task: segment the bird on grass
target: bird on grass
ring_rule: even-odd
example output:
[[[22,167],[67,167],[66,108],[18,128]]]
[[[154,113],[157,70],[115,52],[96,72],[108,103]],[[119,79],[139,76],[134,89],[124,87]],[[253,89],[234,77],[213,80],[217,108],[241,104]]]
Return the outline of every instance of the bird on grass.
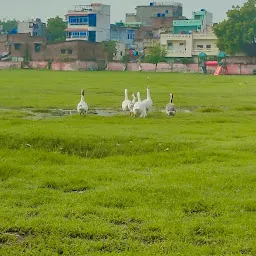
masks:
[[[85,101],[84,97],[85,93],[83,88],[81,91],[81,99],[77,106],[77,110],[80,115],[81,117],[81,115],[85,116],[88,112],[88,105]]]
[[[166,115],[170,117],[171,116],[175,116],[176,112],[176,109],[174,104],[173,103],[173,98],[174,96],[171,92],[170,97],[170,102],[167,104],[165,109]]]
[[[122,110],[125,112],[129,111],[129,105],[131,102],[128,97],[128,91],[129,90],[125,89],[125,98],[123,102],[122,103]]]

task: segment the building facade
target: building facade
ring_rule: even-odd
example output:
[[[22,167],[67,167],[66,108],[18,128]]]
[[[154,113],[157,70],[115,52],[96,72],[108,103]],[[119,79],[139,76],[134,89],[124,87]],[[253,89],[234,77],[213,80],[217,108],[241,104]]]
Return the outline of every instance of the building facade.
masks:
[[[180,33],[187,34],[194,32],[192,31],[198,32],[207,33],[207,31],[211,29],[213,25],[213,14],[203,9],[199,10],[201,11],[193,12],[193,17],[192,19],[180,20],[174,20],[173,23],[173,33],[176,34],[182,34]]]
[[[167,52],[166,58],[190,58],[198,55],[199,53],[204,52],[209,56],[215,56],[218,54],[219,50],[216,45],[217,43],[217,38],[213,32],[203,33],[194,32],[191,34],[162,34],[160,42],[162,46],[166,48]]]
[[[117,23],[111,25],[111,35],[110,39],[113,41],[118,41],[123,43],[127,45],[131,45],[134,43],[136,30],[140,27],[140,24],[136,22],[132,23],[133,22],[125,23],[121,22],[117,22]]]
[[[77,5],[74,10],[70,10],[66,16],[67,17],[68,25],[66,31],[66,41],[75,40],[84,40],[90,42],[95,42],[110,41],[110,5],[105,5],[98,3],[93,3],[90,5]]]
[[[167,3],[159,2],[151,2],[149,5],[139,6],[136,7],[136,21],[141,23],[146,26],[152,24],[152,17],[171,17],[178,18],[182,16],[183,10],[182,5],[181,3],[177,3],[169,2],[171,3],[165,2]]]
[[[25,34],[30,33],[32,37],[33,36],[38,36],[42,37],[45,36],[46,32],[46,24],[41,21],[42,20],[38,18],[35,20],[31,20],[20,22],[18,22],[17,31],[18,34]]]
[[[105,58],[105,53],[103,48],[100,43],[90,43],[92,42],[78,40],[74,41],[68,41],[53,43],[47,43],[44,37],[31,36],[31,33],[24,34],[6,35],[0,35],[0,55],[4,56],[8,55],[12,61],[22,61],[26,60],[37,61],[66,61],[89,60],[101,60]]]

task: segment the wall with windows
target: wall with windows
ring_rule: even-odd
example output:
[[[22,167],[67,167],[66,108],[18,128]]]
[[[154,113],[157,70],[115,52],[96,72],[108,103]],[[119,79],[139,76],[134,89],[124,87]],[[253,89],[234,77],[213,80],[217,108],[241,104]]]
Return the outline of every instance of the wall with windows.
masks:
[[[76,11],[71,11],[68,15],[68,26],[66,30],[66,41],[75,40],[87,40],[90,42],[99,42],[106,41],[110,40],[110,5],[105,5],[97,4],[97,9],[94,8],[90,11],[86,11],[77,13]]]
[[[165,57],[188,57],[197,56],[199,53],[204,52],[209,56],[215,56],[218,54],[219,50],[216,45],[217,41],[217,37],[212,33],[194,33],[190,35],[185,35],[181,34],[177,35],[173,34],[161,34],[161,39],[160,41],[161,45],[167,49],[167,56]]]
[[[96,21],[96,25],[95,29],[90,29],[96,31],[96,42],[109,41],[110,39],[110,6],[108,5],[101,5],[100,9],[101,8],[99,13],[97,13]]]
[[[126,28],[113,26],[111,30],[111,37],[110,39],[114,41],[119,41],[125,43],[127,45],[132,45],[134,43],[135,35],[135,30],[129,29]]]
[[[161,34],[160,43],[161,45],[167,49],[167,53],[166,57],[192,57],[192,35],[185,35],[165,34]]]

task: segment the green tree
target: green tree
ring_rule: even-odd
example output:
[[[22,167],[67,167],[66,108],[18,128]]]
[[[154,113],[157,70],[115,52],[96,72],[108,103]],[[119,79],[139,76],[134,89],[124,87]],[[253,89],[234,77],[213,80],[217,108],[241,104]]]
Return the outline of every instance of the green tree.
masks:
[[[67,24],[66,23],[61,17],[57,16],[54,18],[52,18],[48,19],[47,24],[47,36],[49,41],[52,42],[61,41],[66,39],[66,34],[65,29],[67,28]]]
[[[161,45],[159,44],[157,44],[155,45],[149,49],[149,54],[145,57],[144,62],[147,62],[152,63],[156,65],[155,70],[156,71],[158,63],[162,62],[166,62],[165,55],[166,57],[167,52],[165,48],[161,47]]]
[[[3,20],[0,20],[0,25],[3,25],[3,30],[6,31],[10,32],[12,29],[17,28],[17,25],[18,21],[14,19],[15,20],[5,20],[7,21]]]
[[[214,32],[218,39],[217,45],[220,50],[228,53],[229,54],[233,54],[241,52],[244,52],[250,55],[255,55],[256,43],[256,0],[248,0],[244,5],[240,6],[233,6],[232,9],[227,12],[227,19],[215,26],[214,27]]]
[[[114,41],[103,41],[101,44],[105,53],[106,59],[106,61],[114,59],[113,58],[114,54],[118,53],[117,52],[116,47],[116,42]]]

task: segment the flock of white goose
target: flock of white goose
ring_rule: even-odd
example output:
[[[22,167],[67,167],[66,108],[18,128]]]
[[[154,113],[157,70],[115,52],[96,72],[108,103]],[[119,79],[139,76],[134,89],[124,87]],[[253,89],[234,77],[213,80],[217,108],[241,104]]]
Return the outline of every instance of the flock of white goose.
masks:
[[[125,98],[123,102],[122,103],[122,109],[125,113],[129,112],[131,116],[144,118],[146,117],[148,112],[152,111],[153,103],[152,99],[151,98],[150,87],[147,87],[147,97],[146,99],[142,101],[141,99],[140,92],[136,93],[138,95],[132,94],[132,100],[129,100],[128,94],[128,90],[126,88],[125,91]],[[77,106],[77,110],[79,114],[84,116],[87,115],[89,109],[88,105],[85,101],[84,95],[85,95],[84,89],[82,89],[81,94],[81,99]],[[166,105],[165,110],[166,115],[170,117],[171,116],[175,116],[176,112],[176,109],[174,104],[173,103],[173,95],[171,92],[170,97],[170,102]]]

